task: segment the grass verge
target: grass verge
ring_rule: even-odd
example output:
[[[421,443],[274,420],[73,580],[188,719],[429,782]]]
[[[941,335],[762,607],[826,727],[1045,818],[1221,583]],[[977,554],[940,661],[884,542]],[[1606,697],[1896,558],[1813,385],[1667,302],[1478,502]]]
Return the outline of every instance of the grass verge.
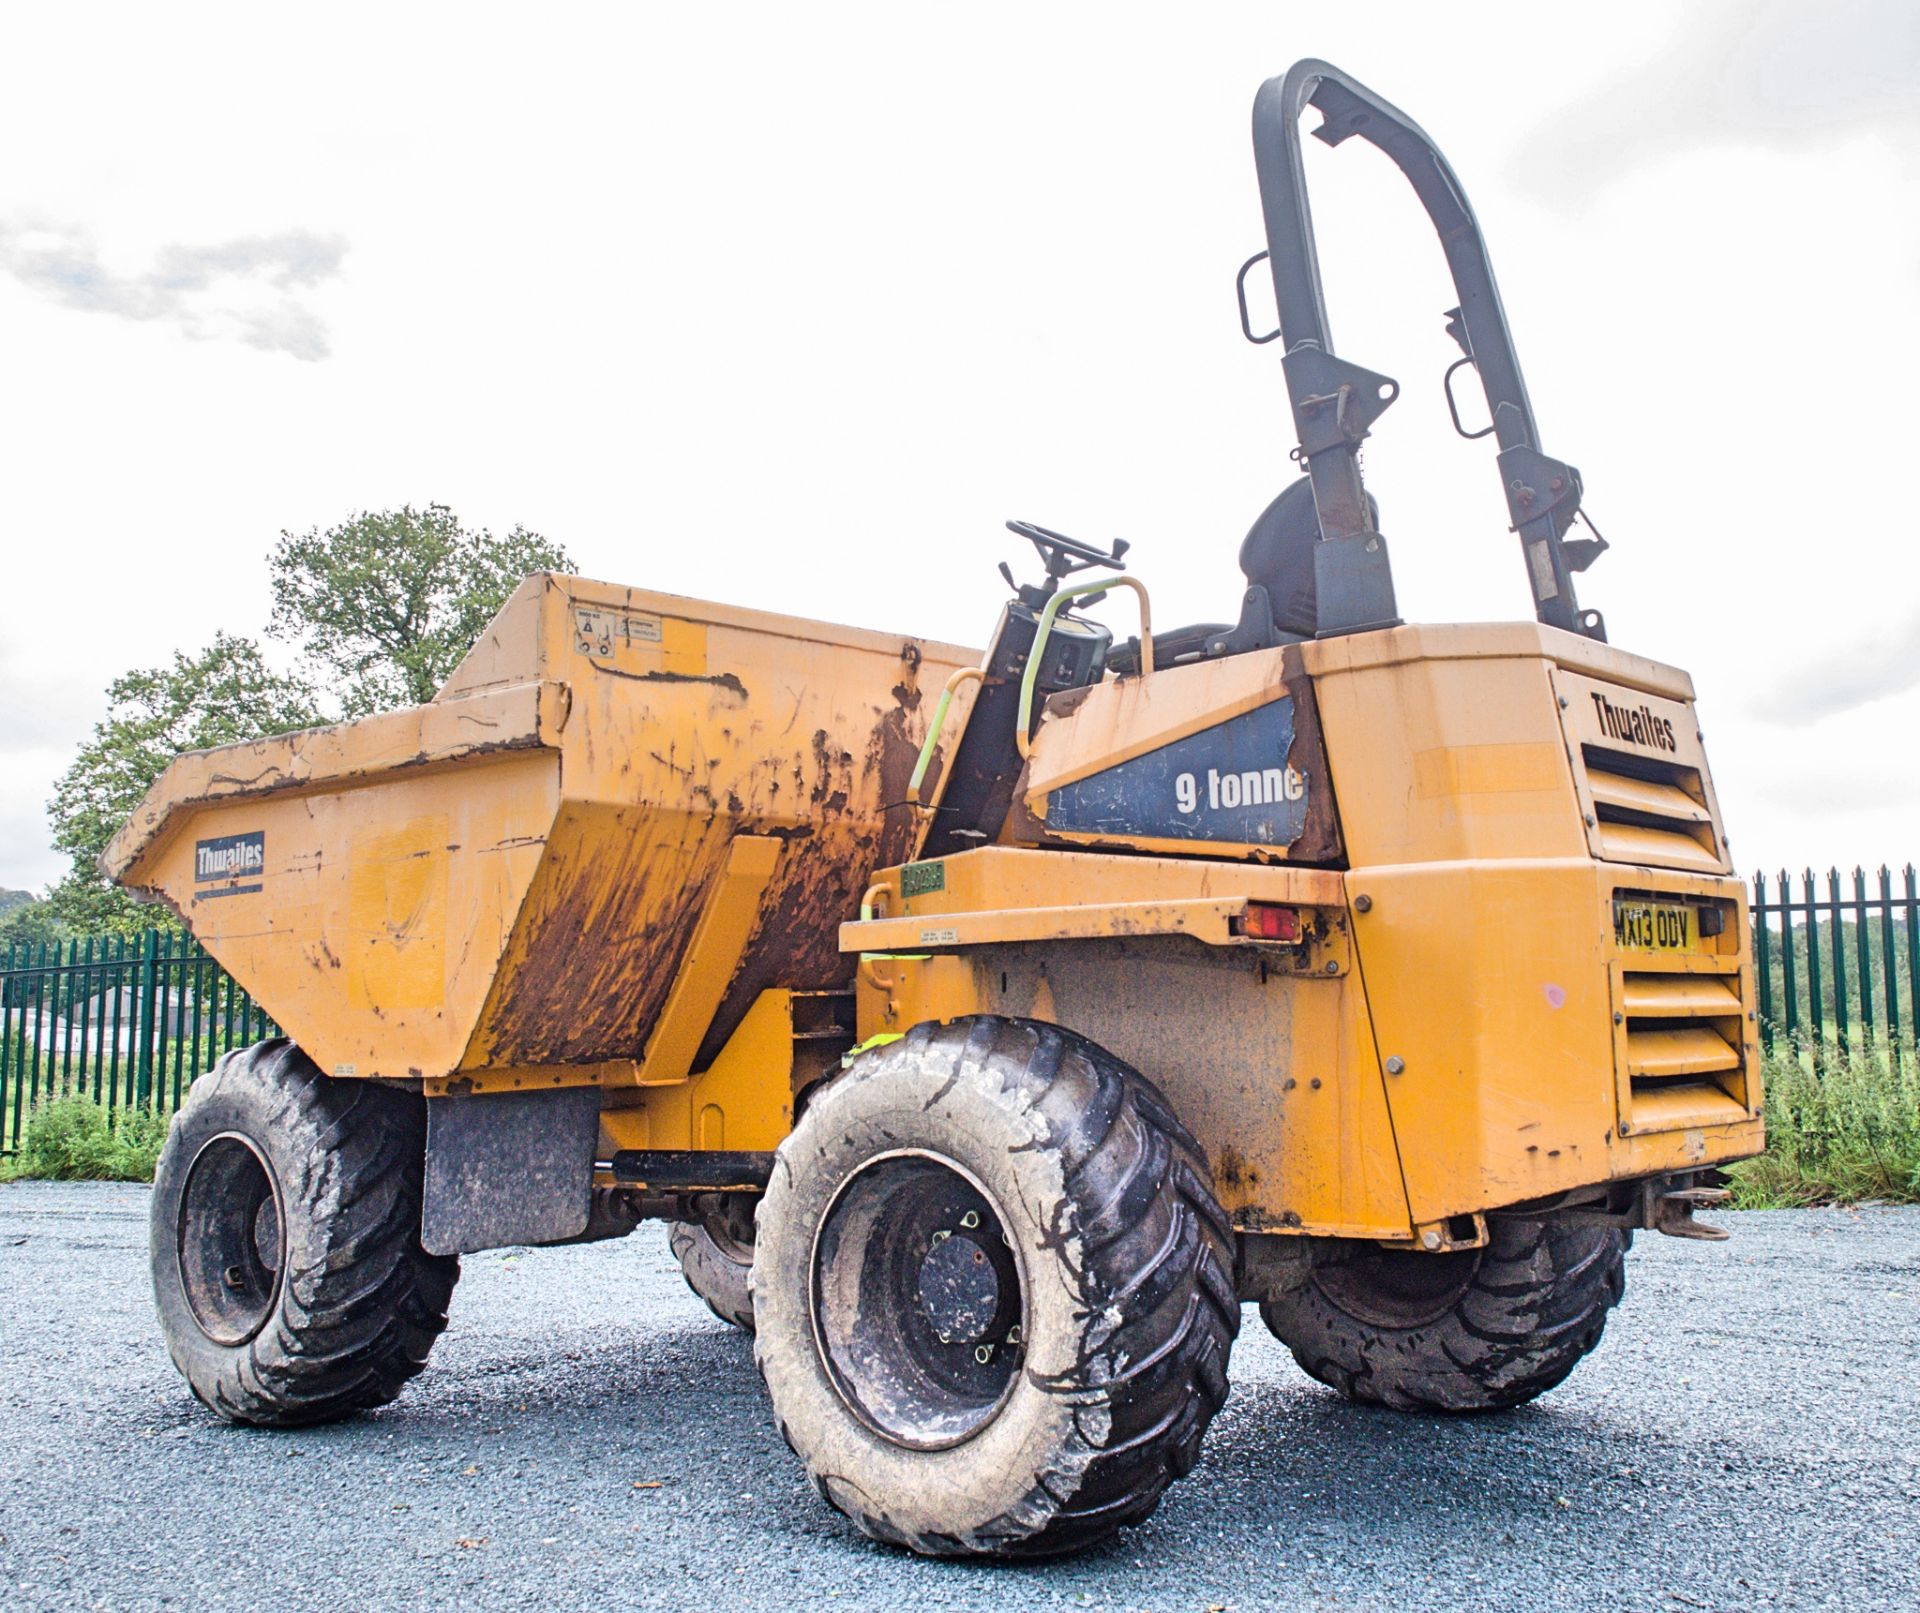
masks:
[[[1829,1058],[1826,1071],[1816,1077],[1795,1057],[1769,1059],[1765,1070],[1768,1149],[1761,1157],[1729,1167],[1734,1208],[1771,1209],[1869,1201],[1920,1203],[1920,1060],[1909,1051],[1897,1068],[1884,1052],[1858,1055],[1846,1062]]]
[[[168,1117],[143,1108],[110,1110],[87,1095],[73,1095],[44,1100],[34,1108],[23,1130],[18,1153],[0,1163],[0,1181],[21,1179],[151,1181],[168,1126]]]
[[[1766,1070],[1767,1152],[1729,1168],[1734,1208],[1771,1209],[1869,1201],[1920,1203],[1920,1059],[1910,1054],[1896,1067],[1885,1053],[1829,1060],[1825,1074],[1815,1076],[1793,1057],[1769,1059]],[[148,1109],[110,1109],[79,1094],[44,1099],[29,1116],[17,1155],[0,1163],[0,1180],[26,1179],[151,1181],[169,1119]]]

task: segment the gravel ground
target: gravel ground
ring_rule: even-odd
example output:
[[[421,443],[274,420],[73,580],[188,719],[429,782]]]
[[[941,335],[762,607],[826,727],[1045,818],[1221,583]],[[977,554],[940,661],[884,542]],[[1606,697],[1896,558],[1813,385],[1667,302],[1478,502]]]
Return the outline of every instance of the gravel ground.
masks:
[[[1920,1606],[1920,1210],[1726,1215],[1734,1241],[1708,1246],[1645,1235],[1630,1260],[1629,1296],[1597,1354],[1560,1390],[1521,1412],[1473,1421],[1420,1418],[1349,1408],[1300,1374],[1251,1309],[1234,1357],[1234,1390],[1198,1469],[1144,1526],[1081,1558],[1029,1568],[928,1562],[868,1543],[816,1501],[767,1416],[747,1345],[686,1293],[658,1228],[618,1244],[470,1256],[435,1363],[395,1406],[347,1424],[289,1434],[227,1427],[197,1406],[171,1370],[151,1315],[145,1273],[145,1189],[20,1183],[0,1188],[0,1605],[26,1609],[306,1610],[699,1607],[1242,1609],[1913,1609]]]

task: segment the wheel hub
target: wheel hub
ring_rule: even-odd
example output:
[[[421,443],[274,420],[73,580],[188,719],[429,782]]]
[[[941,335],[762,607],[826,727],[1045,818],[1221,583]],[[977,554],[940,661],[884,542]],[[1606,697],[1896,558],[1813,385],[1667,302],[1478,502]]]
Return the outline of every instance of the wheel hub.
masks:
[[[937,1237],[920,1265],[917,1288],[919,1303],[940,1341],[973,1345],[986,1336],[999,1309],[1000,1283],[984,1246],[964,1234]]]
[[[892,1442],[914,1449],[941,1449],[967,1440],[993,1419],[1020,1376],[1025,1296],[1018,1262],[995,1205],[972,1174],[946,1157],[916,1149],[871,1159],[844,1182],[823,1218],[813,1249],[812,1295],[815,1338],[830,1378],[843,1401],[868,1428]]]
[[[178,1225],[178,1255],[183,1291],[194,1320],[211,1341],[228,1347],[243,1344],[260,1331],[277,1301],[284,1258],[284,1232],[279,1196],[264,1157],[247,1137],[225,1132],[207,1141],[190,1166],[181,1200]]]

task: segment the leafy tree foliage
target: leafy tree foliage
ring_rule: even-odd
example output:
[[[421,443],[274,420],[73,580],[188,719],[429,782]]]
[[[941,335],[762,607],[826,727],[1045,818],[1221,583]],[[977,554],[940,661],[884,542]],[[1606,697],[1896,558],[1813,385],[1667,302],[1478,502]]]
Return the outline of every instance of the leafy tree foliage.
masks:
[[[562,547],[518,525],[504,537],[464,527],[448,506],[366,513],[326,530],[283,534],[271,557],[274,606],[271,634],[300,644],[337,693],[344,713],[350,716],[430,700],[504,601],[528,573],[545,570],[571,571],[573,562]]]
[[[254,640],[222,633],[198,655],[175,654],[169,665],[133,671],[115,680],[108,688],[109,709],[60,780],[48,807],[56,848],[70,856],[70,869],[51,891],[46,917],[81,935],[139,930],[162,918],[155,910],[140,907],[106,882],[96,868],[99,854],[170,760],[181,751],[219,745],[310,726],[320,720],[313,692],[302,679],[273,672]]]
[[[31,946],[63,940],[68,932],[55,915],[51,902],[30,898],[26,901],[8,905],[0,917],[0,952],[10,945]]]
[[[165,918],[159,910],[140,907],[104,881],[95,865],[107,843],[172,758],[184,750],[220,745],[429,700],[524,576],[534,571],[574,569],[564,548],[518,525],[503,537],[464,527],[446,505],[362,513],[331,529],[282,534],[269,559],[275,607],[269,631],[302,647],[308,668],[297,676],[273,671],[255,640],[223,633],[197,655],[176,654],[169,665],[131,672],[108,687],[109,710],[60,780],[49,808],[56,847],[71,857],[70,869],[28,921],[35,937],[136,931]]]

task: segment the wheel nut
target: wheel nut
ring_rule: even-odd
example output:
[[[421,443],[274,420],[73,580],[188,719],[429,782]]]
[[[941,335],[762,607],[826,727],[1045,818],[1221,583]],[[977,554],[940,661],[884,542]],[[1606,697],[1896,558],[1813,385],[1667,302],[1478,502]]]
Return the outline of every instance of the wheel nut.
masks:
[[[978,1212],[970,1209],[962,1216],[960,1224],[964,1228],[970,1229],[978,1227],[980,1220]]]
[[[949,1229],[940,1229],[932,1233],[931,1244],[936,1246],[945,1241],[953,1235]]]
[[[984,1344],[977,1347],[974,1352],[974,1357],[977,1363],[985,1365],[990,1362],[994,1352],[993,1346]]]
[[[1022,1343],[1022,1330],[1019,1324],[1014,1324],[1008,1331],[1005,1337],[1005,1342],[1010,1346]]]

